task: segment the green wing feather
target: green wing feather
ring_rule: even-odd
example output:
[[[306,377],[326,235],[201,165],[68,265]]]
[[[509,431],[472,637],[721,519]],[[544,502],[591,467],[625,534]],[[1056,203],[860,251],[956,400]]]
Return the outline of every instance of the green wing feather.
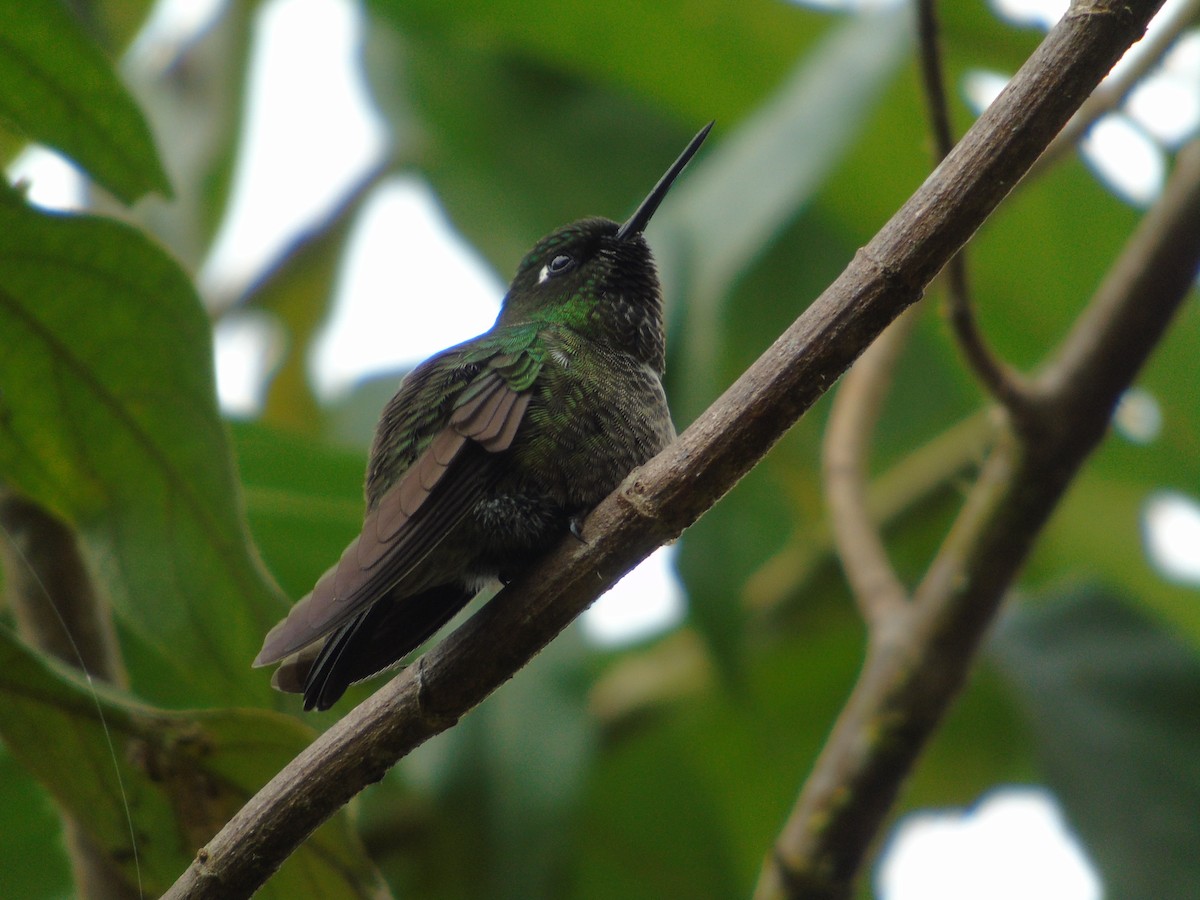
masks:
[[[313,588],[267,636],[254,665],[270,665],[322,638],[410,578],[418,589],[426,586],[419,571],[429,555],[484,494],[499,474],[495,455],[509,448],[516,437],[544,362],[535,326],[516,326],[452,348],[422,363],[406,378],[382,416],[367,476],[368,511],[361,534],[347,547],[338,563],[324,574]]]

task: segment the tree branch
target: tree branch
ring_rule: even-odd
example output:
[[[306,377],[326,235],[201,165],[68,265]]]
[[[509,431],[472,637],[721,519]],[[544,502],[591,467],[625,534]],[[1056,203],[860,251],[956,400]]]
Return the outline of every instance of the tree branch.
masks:
[[[903,628],[891,628],[892,643],[872,644],[864,670],[777,842],[775,854],[766,862],[757,897],[843,898],[849,896],[854,876],[915,759],[964,682],[977,648],[1039,532],[1081,464],[1102,439],[1115,406],[1191,290],[1200,261],[1200,141],[1184,151],[1160,202],[1150,211],[1036,387],[1032,417],[1021,427],[1014,421],[988,459],[948,537],[914,595],[911,615]]]
[[[869,446],[897,361],[916,322],[914,306],[890,325],[868,348],[844,376],[834,398],[822,446],[822,471],[833,539],[853,596],[872,636],[908,604],[908,593],[893,569],[877,525],[870,512],[867,462]]]
[[[1076,322],[1051,364],[1043,369],[1034,386],[1042,403],[1051,404],[1045,416],[1049,423],[1068,431],[1069,425],[1057,418],[1063,405],[1080,406],[1103,416],[1102,429],[1121,393],[1128,386],[1169,323],[1166,305],[1175,299],[1182,285],[1184,292],[1196,276],[1195,245],[1200,239],[1200,197],[1196,188],[1200,177],[1200,140],[1194,140],[1177,154],[1176,164],[1159,201],[1152,207],[1087,307]]]
[[[941,166],[810,308],[673,444],[633,474],[589,516],[587,546],[569,538],[456,631],[331,728],[269,782],[197,856],[166,896],[230,898],[250,895],[314,829],[367,784],[376,781],[405,753],[451,725],[521,667],[611,584],[661,544],[678,536],[747,472],[887,324],[918,298],[922,290],[995,208],[1129,44],[1140,34],[1159,4],[1153,0],[1103,0],[1069,12]]]

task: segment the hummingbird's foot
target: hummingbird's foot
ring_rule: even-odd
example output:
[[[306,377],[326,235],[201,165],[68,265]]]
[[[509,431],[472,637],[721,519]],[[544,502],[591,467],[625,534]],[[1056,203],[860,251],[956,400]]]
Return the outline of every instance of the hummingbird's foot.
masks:
[[[582,529],[582,517],[576,516],[572,516],[569,520],[569,529],[570,533],[580,544],[588,545],[588,540],[584,537]]]

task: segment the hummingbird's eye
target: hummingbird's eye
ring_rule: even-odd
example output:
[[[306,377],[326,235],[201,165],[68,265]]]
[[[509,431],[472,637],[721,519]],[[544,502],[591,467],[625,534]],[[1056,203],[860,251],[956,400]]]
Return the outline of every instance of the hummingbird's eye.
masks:
[[[571,256],[561,254],[554,257],[549,264],[543,266],[539,274],[538,281],[539,284],[543,283],[550,277],[558,275],[574,267],[575,261]]]

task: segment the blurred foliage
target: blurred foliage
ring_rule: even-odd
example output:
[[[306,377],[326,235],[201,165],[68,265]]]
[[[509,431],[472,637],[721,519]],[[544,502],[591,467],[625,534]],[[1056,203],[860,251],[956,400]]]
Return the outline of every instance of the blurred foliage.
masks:
[[[1193,851],[1195,812],[1200,802],[1200,696],[1196,691],[1200,662],[1193,646],[1168,633],[1105,590],[1076,589],[1053,597],[1042,607],[1017,609],[1001,625],[991,648],[1029,719],[1041,770],[1051,788],[1061,797],[1069,816],[1102,872],[1108,893],[1116,897],[1185,897],[1200,883],[1200,862]],[[1086,748],[1086,765],[1080,765],[1080,748]]]
[[[0,205],[0,263],[4,272],[0,325],[6,338],[0,358],[6,391],[0,453],[6,483],[79,528],[92,564],[125,623],[157,650],[161,661],[153,681],[134,688],[157,700],[159,687],[186,688],[187,703],[266,703],[271,693],[236,674],[242,660],[255,651],[256,635],[286,607],[249,549],[224,429],[218,417],[211,366],[211,329],[189,283],[178,267],[140,232],[105,218],[43,214],[10,195]]]
[[[151,190],[169,193],[167,178],[146,122],[101,48],[72,18],[71,13],[55,0],[30,0],[24,3],[5,3],[0,9],[0,30],[6,39],[0,57],[0,115],[29,139],[52,146],[77,163],[126,203]]]
[[[57,802],[73,812],[146,895],[163,894],[194,855],[196,848],[238,810],[258,788],[312,739],[312,730],[292,717],[271,710],[229,708],[176,712],[154,711],[62,671],[38,656],[6,629],[0,633],[0,726],[8,753],[48,787]],[[348,820],[341,816],[322,827],[259,895],[266,897],[327,896],[378,896],[377,879]],[[16,825],[7,833],[21,833],[23,827]]]
[[[384,174],[416,171],[433,185],[454,225],[503,273],[541,233],[585,213],[624,214],[698,125],[716,117],[717,133],[651,226],[670,305],[669,390],[678,423],[685,426],[793,320],[930,171],[930,146],[904,13],[853,19],[768,0],[535,4],[519,0],[370,0],[363,65],[392,137],[392,156],[284,253],[244,296],[204,306],[190,283],[227,205],[231,166],[244,137],[247,56],[257,4],[229,1],[214,24],[156,76],[113,64],[148,11],[143,1],[1,4],[0,151],[13,156],[28,138],[55,147],[126,204],[170,184],[173,201],[147,196],[127,210],[97,196],[95,210],[127,220],[36,211],[13,189],[0,196],[0,479],[74,526],[98,588],[112,600],[132,683],[128,695],[90,685],[0,629],[0,894],[33,898],[63,896],[70,883],[55,808],[71,810],[149,893],[161,892],[209,833],[337,712],[304,717],[248,665],[268,624],[338,555],[361,521],[362,423],[373,419],[388,389],[374,382],[334,407],[320,405],[303,375],[305,354],[327,312],[352,223]],[[315,837],[266,888],[276,897],[377,896],[380,872],[398,897],[744,897],[861,664],[863,632],[829,549],[818,458],[826,400],[681,541],[677,560],[691,615],[676,632],[629,647],[596,649],[573,628],[459,726],[423,747]],[[988,658],[914,773],[900,807],[967,805],[1000,782],[1047,783],[1118,897],[1182,896],[1195,882],[1200,622],[1198,586],[1170,582],[1147,563],[1140,512],[1157,489],[1200,495],[1200,309],[1189,303],[1139,381],[1163,411],[1163,433],[1147,444],[1114,434],[1089,462],[1042,538]],[[1139,217],[1073,160],[1018,190],[972,244],[970,262],[981,324],[998,351],[1019,366],[1035,368],[1071,324]],[[932,296],[902,363],[874,446],[876,502],[899,572],[915,580],[935,551],[981,452],[984,398],[961,362]],[[259,423],[221,423],[211,373],[211,319],[252,306],[279,319],[290,347]],[[974,68],[1015,71],[1040,36],[999,23],[984,3],[943,4],[948,83]],[[951,118],[965,129],[972,113],[955,94]],[[1083,580],[1106,589],[1064,591]]]

